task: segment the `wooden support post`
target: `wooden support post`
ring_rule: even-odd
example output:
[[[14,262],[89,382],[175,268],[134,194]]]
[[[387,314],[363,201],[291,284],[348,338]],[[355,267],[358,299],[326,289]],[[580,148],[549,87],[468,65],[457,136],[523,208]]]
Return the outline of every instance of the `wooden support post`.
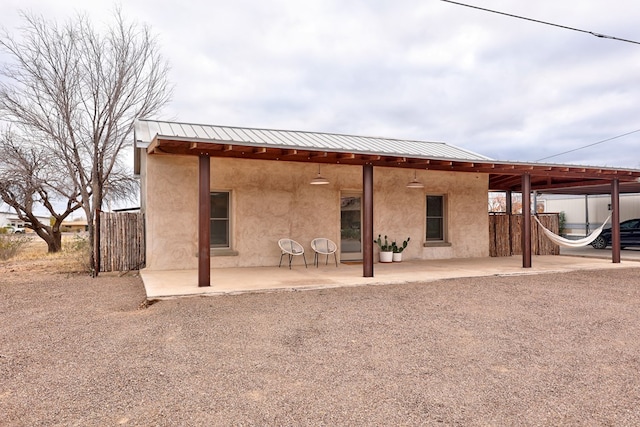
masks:
[[[93,237],[94,239],[93,256],[92,277],[98,277],[99,273],[101,269],[101,253],[100,249],[101,235],[101,209],[96,209],[94,221],[94,233]]]
[[[620,252],[621,248],[620,231],[619,192],[619,179],[612,179],[611,199],[612,217],[611,216],[612,227],[611,231],[612,235],[612,263],[621,263],[621,256]]]
[[[508,233],[509,233],[508,239],[509,251],[509,255],[513,254],[513,243],[512,220],[513,209],[512,202],[512,192],[509,190],[505,192],[505,207],[507,218]]]
[[[363,248],[363,277],[374,277],[374,265],[373,258],[374,254],[373,243],[373,165],[366,163],[363,167],[363,224],[362,228]]]
[[[590,228],[589,221],[590,223],[589,214],[589,196],[585,194],[585,236],[588,236],[590,233]]]
[[[210,198],[210,157],[207,155],[199,155],[199,164],[198,213],[198,287],[205,287],[210,286],[210,207],[211,203]]]
[[[522,177],[522,213],[523,217],[522,226],[523,227],[522,234],[522,240],[523,268],[531,268],[532,262],[531,239],[531,178],[530,174],[526,173]]]

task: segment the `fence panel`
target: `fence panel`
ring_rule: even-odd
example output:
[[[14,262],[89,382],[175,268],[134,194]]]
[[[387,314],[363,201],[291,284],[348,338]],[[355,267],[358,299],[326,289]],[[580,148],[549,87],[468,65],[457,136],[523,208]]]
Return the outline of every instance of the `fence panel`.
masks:
[[[490,217],[490,256],[495,257],[511,256],[510,216],[504,214],[492,214]]]
[[[491,214],[489,223],[490,241],[490,256],[495,257],[517,255],[522,255],[522,215]],[[550,241],[539,228],[539,226],[536,221],[532,219],[531,244],[532,254],[537,255],[559,255],[560,251],[559,246]],[[545,227],[557,234],[559,230],[559,214],[538,214],[538,218]]]
[[[120,213],[100,212],[100,268],[101,272],[138,270],[145,267],[144,213],[124,212]]]

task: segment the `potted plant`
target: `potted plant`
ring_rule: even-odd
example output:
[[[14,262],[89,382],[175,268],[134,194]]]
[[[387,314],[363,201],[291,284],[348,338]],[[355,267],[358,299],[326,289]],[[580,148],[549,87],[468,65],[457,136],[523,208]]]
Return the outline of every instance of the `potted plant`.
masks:
[[[402,254],[403,250],[407,247],[410,240],[409,236],[399,247],[395,241],[392,242],[392,254],[393,252],[392,258],[393,262],[401,262],[402,260]]]
[[[387,235],[384,235],[384,241],[379,233],[377,240],[376,238],[374,241],[379,246],[380,252],[380,262],[393,262],[393,250],[392,245],[388,243]]]

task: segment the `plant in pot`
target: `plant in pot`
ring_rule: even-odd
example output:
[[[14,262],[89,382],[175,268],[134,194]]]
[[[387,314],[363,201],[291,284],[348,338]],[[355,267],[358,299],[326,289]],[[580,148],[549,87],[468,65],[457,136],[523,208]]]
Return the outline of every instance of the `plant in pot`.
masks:
[[[387,235],[384,235],[384,241],[379,233],[377,240],[376,238],[374,241],[378,246],[380,250],[380,262],[393,262],[393,249],[392,245],[388,243]]]
[[[394,262],[401,262],[402,260],[402,253],[406,247],[407,247],[410,240],[409,236],[401,245],[397,245],[397,244],[394,240],[391,245],[392,247],[392,253],[393,251],[392,260]]]

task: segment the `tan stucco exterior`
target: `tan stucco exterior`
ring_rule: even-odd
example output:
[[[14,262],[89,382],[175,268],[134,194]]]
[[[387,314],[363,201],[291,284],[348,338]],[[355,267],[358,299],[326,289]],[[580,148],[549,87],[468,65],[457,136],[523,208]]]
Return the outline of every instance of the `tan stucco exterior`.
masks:
[[[288,236],[304,245],[308,263],[313,259],[310,243],[314,237],[328,237],[340,245],[340,197],[344,192],[362,192],[362,166],[321,165],[322,175],[331,181],[329,185],[313,186],[308,183],[318,172],[318,164],[277,161],[213,158],[211,162],[211,191],[231,191],[231,251],[212,252],[211,268],[279,265],[280,252],[276,241]],[[401,241],[410,236],[412,240],[404,253],[405,259],[435,259],[485,257],[489,255],[487,202],[488,176],[484,174],[418,171],[417,178],[425,184],[425,189],[409,189],[405,186],[413,177],[413,170],[376,167],[374,171],[374,235],[383,234]],[[197,268],[197,199],[198,158],[194,156],[144,155],[141,163],[142,207],[146,215],[146,267],[152,270]],[[447,202],[447,244],[424,247],[426,194],[444,195]]]

